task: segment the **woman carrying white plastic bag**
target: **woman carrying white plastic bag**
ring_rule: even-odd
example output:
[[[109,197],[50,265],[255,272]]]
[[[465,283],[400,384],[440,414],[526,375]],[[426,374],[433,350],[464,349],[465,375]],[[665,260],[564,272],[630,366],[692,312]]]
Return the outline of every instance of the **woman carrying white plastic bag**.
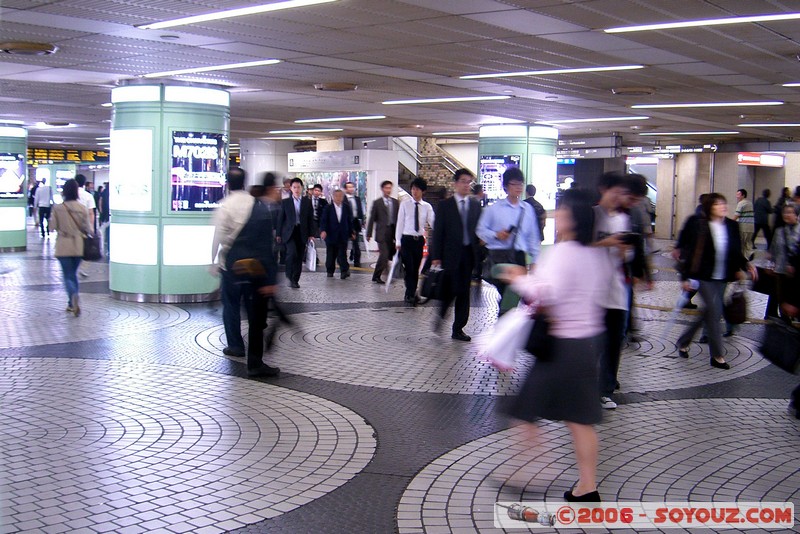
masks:
[[[524,350],[525,345],[533,325],[533,320],[528,306],[520,305],[500,317],[490,332],[478,340],[481,356],[502,372],[509,372],[514,370],[519,352]]]

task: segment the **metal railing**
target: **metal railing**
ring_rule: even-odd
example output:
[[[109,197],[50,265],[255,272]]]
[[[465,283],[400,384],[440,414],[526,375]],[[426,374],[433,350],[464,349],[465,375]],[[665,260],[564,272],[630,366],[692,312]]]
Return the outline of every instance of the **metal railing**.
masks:
[[[393,138],[393,142],[403,151],[412,157],[416,161],[418,165],[440,165],[450,172],[454,172],[458,169],[464,167],[461,163],[447,153],[436,144],[436,154],[432,155],[425,155],[421,153],[401,139]]]

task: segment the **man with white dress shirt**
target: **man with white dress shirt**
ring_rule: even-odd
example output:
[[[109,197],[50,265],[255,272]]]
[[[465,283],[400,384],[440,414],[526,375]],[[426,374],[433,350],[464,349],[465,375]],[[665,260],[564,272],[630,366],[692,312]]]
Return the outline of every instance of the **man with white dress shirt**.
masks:
[[[352,248],[350,254],[350,258],[353,262],[354,267],[361,267],[361,253],[359,239],[363,225],[364,217],[364,212],[360,197],[356,193],[356,188],[354,182],[347,182],[345,185],[346,198],[351,210],[352,218],[352,229],[355,236],[351,239],[352,243]]]
[[[96,232],[96,204],[93,193],[86,191],[87,178],[81,174],[76,174],[75,179],[79,186],[79,193],[78,202],[86,208],[89,214],[90,225],[94,232]],[[82,268],[77,273],[82,277],[86,278],[90,275]]]
[[[405,272],[405,302],[413,306],[417,303],[416,293],[426,234],[426,226],[434,228],[434,214],[432,206],[422,199],[424,191],[428,188],[425,179],[417,178],[411,182],[411,193],[412,199],[402,202],[399,207],[395,237]]]

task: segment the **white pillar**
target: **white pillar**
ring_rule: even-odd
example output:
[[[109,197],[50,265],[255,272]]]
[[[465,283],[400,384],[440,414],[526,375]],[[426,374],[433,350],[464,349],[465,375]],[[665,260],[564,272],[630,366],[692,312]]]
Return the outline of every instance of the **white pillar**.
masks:
[[[288,154],[294,151],[294,141],[287,141],[267,140],[255,138],[240,139],[240,167],[247,172],[247,180],[246,187],[253,186],[258,179],[258,175],[265,172],[274,172],[279,178],[288,175]]]

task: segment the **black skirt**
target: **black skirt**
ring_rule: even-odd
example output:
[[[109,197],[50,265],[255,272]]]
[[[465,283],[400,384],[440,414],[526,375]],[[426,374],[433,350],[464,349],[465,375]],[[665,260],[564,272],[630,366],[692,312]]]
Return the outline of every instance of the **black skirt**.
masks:
[[[551,361],[535,361],[517,397],[511,403],[508,414],[517,419],[533,422],[541,418],[551,420],[560,420],[582,424],[596,424],[602,420],[600,401],[599,376],[600,357],[604,346],[604,333],[590,338],[574,339],[552,338],[553,357]]]

